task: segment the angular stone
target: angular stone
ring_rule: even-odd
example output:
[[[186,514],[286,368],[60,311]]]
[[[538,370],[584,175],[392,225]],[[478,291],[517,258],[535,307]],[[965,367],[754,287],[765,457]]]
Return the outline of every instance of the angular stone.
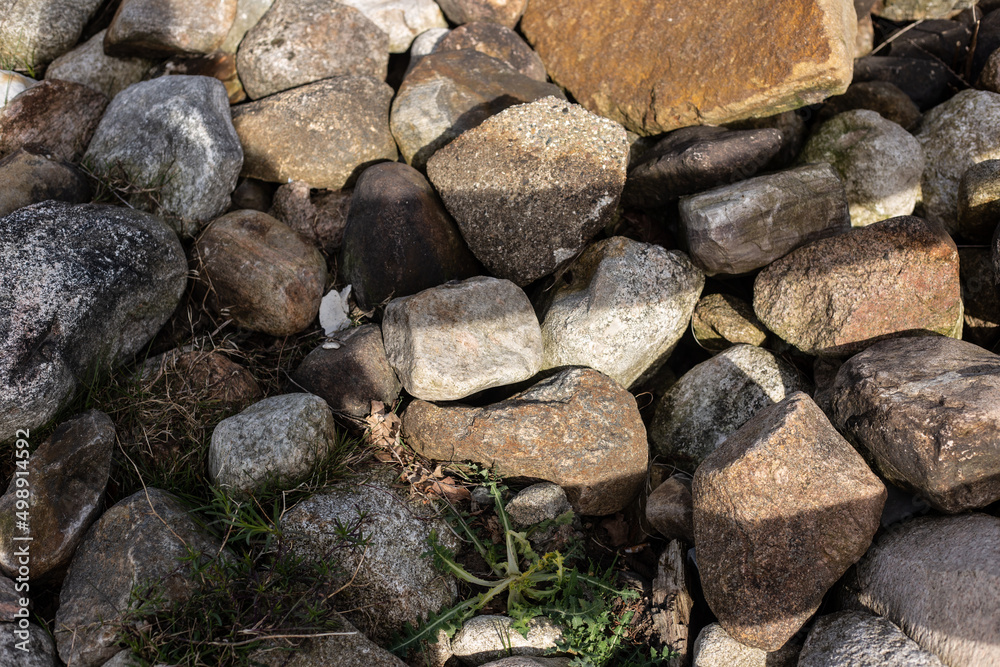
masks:
[[[406,162],[418,169],[423,169],[431,155],[464,132],[479,125],[487,118],[513,105],[529,102],[548,96],[563,96],[555,85],[537,81],[521,74],[507,63],[470,49],[458,51],[447,51],[423,56],[405,77],[393,102],[390,121],[393,135]]]
[[[391,653],[375,644],[346,620],[341,618],[341,624],[336,631],[345,634],[317,638],[308,640],[291,652],[277,640],[272,640],[276,645],[275,650],[269,651],[265,648],[253,653],[249,658],[251,664],[259,664],[265,667],[407,667],[405,663]]]
[[[646,500],[645,516],[651,525],[666,539],[680,539],[690,544],[694,543],[693,508],[690,480],[679,476],[672,476],[656,487]]]
[[[439,5],[432,0],[341,0],[342,4],[353,7],[361,11],[364,15],[389,36],[388,52],[393,53],[406,53],[415,37],[431,29],[448,27]]]
[[[841,113],[857,109],[865,109],[877,112],[884,118],[897,124],[907,131],[911,131],[915,129],[921,118],[920,110],[907,94],[888,81],[859,81],[851,85],[843,95],[831,97],[824,103],[816,117],[817,122],[824,122]]]
[[[694,646],[694,664],[700,667],[796,667],[800,645],[792,642],[776,651],[770,652],[744,645],[732,638],[720,624],[716,622],[705,626],[699,634]]]
[[[944,667],[943,663],[932,653],[923,649],[884,617],[862,612],[845,611],[823,616],[816,620],[803,647],[798,663],[799,667],[854,667],[858,665],[885,665],[889,667]]]
[[[16,63],[20,66],[33,69],[50,62],[73,47],[79,39],[85,27],[102,4],[104,0],[1,0],[0,5],[0,60]]]
[[[387,72],[389,46],[388,35],[359,10],[332,0],[276,0],[264,16],[244,37],[237,54],[237,69],[247,95],[254,100],[324,79],[339,77],[363,77],[384,80]]]
[[[0,220],[0,291],[0,442],[10,439],[17,429],[32,429],[49,421],[72,397],[82,378],[92,377],[93,369],[121,364],[146,345],[172,313],[186,287],[187,265],[182,247],[173,231],[157,218],[135,210],[101,205],[73,205],[50,201],[19,209]]]
[[[809,383],[795,368],[766,350],[751,345],[736,345],[699,364],[683,375],[662,397],[657,405],[650,431],[653,451],[683,469],[693,471],[716,447],[760,410],[780,401],[793,392],[811,390]]]
[[[459,25],[477,22],[487,22],[496,23],[512,29],[516,26],[525,10],[528,0],[439,0],[438,3],[451,22]]]
[[[963,10],[974,6],[976,0],[883,0],[873,8],[873,13],[884,18],[894,21],[914,21],[922,19],[930,19],[949,18],[958,14]]]
[[[26,628],[17,623],[11,622],[0,622],[0,664],[22,667],[57,667],[59,664],[55,647],[47,629],[23,619],[18,619],[26,622]],[[27,631],[27,643],[23,644],[23,640],[17,633]]]
[[[237,0],[122,0],[105,34],[104,47],[107,55],[124,56],[155,57],[186,53],[209,54],[220,48],[236,17]]]
[[[108,103],[108,99],[103,95],[83,85],[65,81],[52,81],[46,80],[19,95],[0,109],[0,156],[6,156],[23,147],[29,147],[36,152],[43,152],[67,161],[78,161],[89,143],[94,132]]]
[[[479,667],[484,664],[505,656],[543,656],[551,652],[563,638],[562,630],[550,620],[544,617],[536,617],[527,623],[526,634],[512,628],[513,620],[507,616],[488,614],[474,617],[465,622],[462,627],[451,640],[452,654],[464,665],[471,667]]]
[[[46,80],[55,79],[79,83],[103,94],[110,100],[127,87],[142,80],[146,72],[153,66],[155,61],[147,58],[109,56],[104,53],[103,43],[106,29],[96,34],[88,40],[55,59],[45,71]]]
[[[941,226],[916,217],[904,216],[879,222],[833,238],[819,240],[798,249],[767,267],[757,276],[754,286],[754,309],[761,322],[773,332],[806,354],[847,357],[881,339],[909,335],[921,331],[961,337],[962,315],[957,247]]]
[[[0,160],[0,182],[4,183],[4,187],[0,189],[0,218],[22,207],[48,200],[55,200],[76,204],[90,201],[91,197],[90,185],[83,173],[68,163],[58,161],[25,149],[21,149]]]
[[[981,247],[963,247],[959,248],[961,288],[964,310],[963,339],[987,349],[992,349],[1000,336],[1000,293],[996,288],[990,249]]]
[[[959,185],[956,233],[969,240],[978,243],[988,243],[1000,221],[1000,159],[991,159],[973,165],[963,173]]]
[[[452,51],[466,49],[472,49],[506,63],[523,75],[544,83],[548,80],[544,65],[539,57],[523,39],[513,30],[498,23],[480,21],[461,25],[450,32],[434,46],[433,52]]]
[[[589,110],[619,122],[638,134],[651,135],[690,125],[719,124],[754,116],[767,116],[815,102],[845,91],[850,81],[857,18],[851,0],[726,2],[705,13],[702,6],[677,0],[630,0],[623,2],[584,0],[531,0],[520,27],[543,60],[551,77]],[[774,27],[766,33],[747,29],[759,25]]]
[[[407,444],[424,456],[439,460],[471,460],[492,467],[501,475],[543,479],[558,484],[566,491],[575,511],[588,515],[605,515],[620,511],[635,497],[644,482],[648,458],[646,435],[634,397],[605,375],[589,369],[566,369],[505,401],[480,408],[457,406],[439,407],[423,401],[412,402],[403,415],[403,431]]]
[[[388,125],[388,112],[393,90],[384,83],[368,77],[340,77],[316,82],[259,101],[237,106],[233,110],[233,123],[245,152],[242,175],[278,183],[302,179],[316,189],[340,189],[356,177],[359,168],[384,160],[395,161],[399,155]]]
[[[715,293],[701,298],[696,305],[691,320],[692,333],[699,345],[711,352],[718,352],[737,344],[745,344],[763,347],[768,337],[768,331],[758,320],[750,304],[730,294]]]
[[[424,400],[457,400],[484,389],[511,384],[530,378],[542,367],[542,339],[539,324],[527,296],[515,285],[505,280],[487,277],[475,277],[459,282],[451,282],[413,295],[392,300],[386,307],[382,331],[387,358],[409,394]]]
[[[621,237],[614,237],[594,243],[574,263],[550,291],[551,301],[542,311],[542,333],[544,348],[543,369],[571,365],[587,366],[606,374],[624,387],[629,387],[648,371],[657,369],[671,352],[687,329],[693,311],[704,284],[704,276],[683,253]]]

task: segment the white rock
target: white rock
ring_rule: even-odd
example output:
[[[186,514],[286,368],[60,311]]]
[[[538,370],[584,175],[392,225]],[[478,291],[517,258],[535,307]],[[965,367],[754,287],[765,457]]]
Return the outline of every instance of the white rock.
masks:
[[[884,617],[862,612],[847,611],[827,615],[817,619],[811,630],[800,655],[798,667],[854,667],[860,665],[883,665],[887,667],[944,667],[942,662],[932,653],[925,650]]]
[[[254,27],[273,4],[276,0],[238,0],[236,16],[227,36],[219,50],[226,53],[236,53],[240,43],[248,31]]]
[[[36,80],[13,71],[4,70],[0,70],[0,109],[4,106],[12,99],[25,90],[40,83]]]
[[[359,10],[381,29],[389,35],[389,53],[404,53],[409,49],[415,37],[431,29],[447,28],[447,22],[439,6],[432,0],[340,0],[342,4],[352,6]]]
[[[451,641],[452,654],[466,666],[477,667],[506,656],[542,656],[557,645],[562,638],[562,630],[547,618],[538,617],[529,622],[527,637],[510,628],[514,620],[506,616],[496,615],[481,615],[468,620]]]

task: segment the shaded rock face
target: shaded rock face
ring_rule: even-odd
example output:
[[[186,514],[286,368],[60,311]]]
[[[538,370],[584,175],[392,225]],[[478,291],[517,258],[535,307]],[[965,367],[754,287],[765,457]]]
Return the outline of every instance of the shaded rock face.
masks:
[[[690,481],[679,476],[672,476],[656,487],[646,500],[646,517],[650,524],[663,536],[668,539],[680,539],[690,544],[694,542],[692,495]]]
[[[106,30],[102,30],[86,41],[55,59],[46,70],[46,80],[53,79],[76,82],[103,94],[110,100],[127,87],[142,80],[144,75],[154,64],[154,60],[143,58],[120,57],[109,56],[104,53],[103,43]]]
[[[8,102],[0,111],[0,156],[5,156],[21,148],[30,146],[35,152],[42,152],[67,161],[79,160],[86,148],[109,102],[104,95],[80,84],[66,81],[46,80],[24,92]]]
[[[849,608],[865,609],[888,619],[925,649],[934,653],[947,665],[990,665],[1000,663],[1000,609],[996,604],[996,593],[1000,584],[1000,518],[981,514],[919,518],[902,524],[881,537],[845,580],[842,599]]]
[[[886,480],[922,495],[935,507],[951,513],[987,506],[1000,498],[1000,449],[997,432],[1000,427],[1000,357],[970,343],[937,336],[882,341],[848,360],[839,370],[833,389],[834,422],[868,453]]]
[[[88,202],[91,197],[90,185],[83,173],[71,165],[22,148],[0,160],[0,182],[4,183],[4,187],[0,190],[0,218],[24,206],[48,200],[55,200],[75,204]]]
[[[915,129],[921,117],[920,109],[916,105],[903,91],[888,81],[860,81],[852,84],[843,95],[831,97],[824,104],[817,116],[817,121],[824,122],[836,115],[848,111],[859,109],[875,111],[884,118],[899,125],[908,132]]]
[[[844,92],[850,81],[857,18],[851,0],[740,2],[726,2],[708,14],[696,5],[675,0],[629,0],[625,2],[582,0],[531,0],[520,26],[542,59],[554,81],[565,88],[586,108],[619,122],[638,134],[650,135],[690,125],[719,124],[753,116],[768,116]],[[747,26],[764,25],[777,26],[766,34],[747,31]],[[663,44],[674,45],[664,51]]]
[[[71,48],[79,40],[84,28],[102,4],[102,0],[3,0],[0,4],[0,59],[29,65],[34,68],[48,63]],[[46,18],[39,20],[40,15]]]
[[[959,184],[956,232],[963,237],[977,243],[988,243],[1000,219],[1000,160],[985,160],[974,165],[964,172]]]
[[[17,210],[0,221],[0,282],[7,287],[0,292],[0,442],[11,438],[17,428],[36,428],[51,419],[72,397],[81,379],[95,366],[116,366],[143,347],[167,320],[178,303],[186,283],[187,265],[183,250],[173,231],[157,218],[137,211],[102,205],[72,205],[56,202],[45,202]]]
[[[606,515],[622,510],[635,496],[644,482],[648,456],[645,432],[634,397],[606,376],[590,369],[567,369],[504,401],[481,408],[459,406],[439,407],[423,401],[412,402],[403,415],[403,429],[407,444],[423,455],[438,460],[472,460],[495,468],[500,475],[537,478],[558,484],[566,491],[575,511],[589,515]]]
[[[956,78],[946,65],[935,60],[907,57],[891,57],[878,55],[859,58],[854,65],[854,82],[867,82],[880,81],[892,83],[906,94],[914,103],[920,111],[925,111],[945,101],[952,93]]]
[[[851,445],[840,436],[810,397],[798,391],[776,405],[763,409],[708,456],[695,473],[692,487],[695,542],[706,600],[727,632],[741,643],[771,652],[782,647],[818,608],[827,590],[865,553],[875,532],[888,492]]]
[[[990,350],[1000,337],[1000,294],[996,288],[990,248],[986,247],[964,247],[959,249],[960,263],[960,272],[964,310],[963,339]]]
[[[264,210],[302,235],[328,256],[335,254],[341,247],[352,196],[352,190],[322,190],[313,195],[309,184],[302,181],[294,181],[278,187],[274,194],[272,204],[260,203],[258,210]],[[236,205],[234,192],[234,208],[249,208]]]
[[[692,333],[699,345],[711,352],[718,352],[737,344],[746,344],[761,347],[767,342],[768,331],[758,320],[750,304],[737,297],[728,294],[716,293],[700,298],[692,315]]]
[[[962,315],[957,246],[941,226],[916,217],[904,216],[886,220],[828,239],[818,240],[794,251],[761,271],[754,282],[754,309],[761,322],[773,332],[806,354],[847,357],[882,339],[926,332],[961,337]]]
[[[361,667],[406,667],[406,663],[374,643],[345,619],[340,619],[341,625],[337,631],[347,634],[313,639],[298,647],[295,652],[290,653],[278,644],[275,650],[262,649],[249,657],[254,665],[258,662],[266,667]]]
[[[220,48],[235,19],[237,10],[237,0],[122,0],[105,34],[104,45],[106,53],[116,56],[136,56],[149,57],[168,56],[181,53],[208,54]]]
[[[524,75],[541,82],[547,82],[547,74],[540,58],[516,32],[498,23],[481,21],[463,24],[452,30],[435,45],[433,51],[438,52],[471,49],[502,61]]]
[[[803,647],[798,664],[802,667],[853,667],[857,665],[886,665],[890,667],[943,667],[943,663],[932,653],[922,648],[888,620],[882,617],[863,612],[847,611],[823,616],[817,619]]]

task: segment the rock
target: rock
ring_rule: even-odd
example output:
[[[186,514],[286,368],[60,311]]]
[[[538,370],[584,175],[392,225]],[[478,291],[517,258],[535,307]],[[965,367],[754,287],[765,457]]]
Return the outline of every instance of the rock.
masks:
[[[17,584],[9,578],[0,576],[0,622],[16,622],[18,619],[18,614],[24,614],[19,600],[23,597],[17,590]],[[29,611],[33,606],[33,604],[29,604]]]
[[[154,60],[136,57],[115,57],[104,54],[104,41],[106,29],[99,32],[85,42],[58,57],[49,65],[45,72],[46,80],[57,79],[81,84],[103,94],[110,100],[127,87],[142,80],[145,74],[154,64]]]
[[[975,26],[976,39],[973,51],[972,66],[970,72],[970,81],[976,81],[982,73],[988,60],[994,51],[1000,48],[1000,14],[996,11],[1000,6],[987,0],[977,3],[977,12],[983,12],[978,14],[970,27]]]
[[[78,378],[91,377],[95,368],[112,367],[123,362],[144,347],[172,313],[186,286],[187,265],[183,250],[174,233],[160,220],[142,212],[102,205],[73,205],[50,201],[19,209],[0,220],[0,284],[7,286],[0,294],[0,443],[13,437],[16,429],[35,429],[50,420],[72,397],[80,382]]]
[[[515,527],[526,528],[547,521],[554,520],[565,513],[573,510],[564,490],[558,485],[547,482],[541,482],[529,486],[523,489],[505,506],[505,510]]]
[[[842,596],[850,608],[862,608],[884,617],[899,627],[925,649],[934,653],[947,665],[991,665],[1000,662],[1000,609],[996,604],[995,592],[1000,586],[1000,561],[995,557],[1000,549],[1000,518],[979,514],[948,517],[926,517],[909,521],[882,536],[845,580]]]
[[[885,487],[850,444],[836,431],[819,408],[805,393],[796,392],[774,405],[762,409],[704,460],[695,473],[692,487],[695,543],[705,598],[721,624],[734,639],[752,647],[771,652],[781,648],[817,610],[827,590],[865,553],[876,531],[887,494]]]
[[[90,185],[86,178],[78,169],[67,163],[55,160],[26,149],[20,149],[0,160],[0,182],[4,183],[4,187],[0,189],[0,218],[24,206],[48,200],[64,201],[74,204],[88,202],[91,198]]]
[[[0,109],[22,92],[29,88],[38,84],[39,82],[31,78],[12,71],[0,69]]]
[[[80,38],[84,28],[102,4],[104,0],[1,0],[0,5],[0,60],[16,63],[20,67],[35,69],[50,62],[73,47]]]
[[[438,5],[432,0],[341,0],[342,4],[356,8],[384,32],[389,36],[388,52],[393,53],[405,53],[409,48],[414,38],[428,30],[438,28],[447,28],[447,23]]]
[[[843,360],[829,357],[815,357],[813,364],[813,379],[816,388],[813,394],[813,399],[817,404],[832,421],[833,409],[832,410],[833,388],[837,373],[843,364]],[[892,497],[890,493],[890,502]]]
[[[855,59],[863,57],[872,52],[874,45],[874,27],[870,14],[863,16],[859,16],[857,24],[857,35],[854,44],[853,56]]]
[[[989,248],[973,247],[959,248],[961,289],[964,309],[963,338],[986,349],[992,349],[1000,336],[1000,297],[994,281],[993,268]]]
[[[834,423],[866,450],[886,481],[923,495],[935,508],[952,513],[983,507],[1000,499],[1000,453],[991,423],[1000,425],[1000,412],[994,408],[1000,398],[1000,357],[975,345],[945,337],[927,336],[883,341],[850,358],[838,372],[833,391]]]
[[[231,120],[225,87],[218,80],[195,76],[168,76],[138,83],[119,93],[109,105],[84,156],[96,174],[112,182],[126,181],[134,187],[154,189],[154,197],[142,192],[129,197],[131,206],[147,209],[155,209],[183,236],[193,236],[202,224],[221,214],[229,205],[243,161],[243,151]]]
[[[924,171],[924,158],[920,143],[904,129],[873,111],[853,110],[835,116],[821,125],[813,134],[800,157],[802,163],[826,162],[834,168],[844,184],[849,208],[851,224],[856,227],[864,226],[892,217],[911,214],[921,194],[921,177]]]
[[[150,69],[145,78],[149,79],[170,75],[183,75],[204,76],[217,79],[223,83],[226,89],[229,103],[234,104],[244,101],[247,97],[237,74],[235,55],[219,51],[206,55],[178,55],[161,62]]]
[[[806,141],[808,133],[808,129],[805,112],[787,111],[772,116],[760,118],[750,118],[726,124],[727,128],[733,130],[776,129],[781,132],[781,146],[776,156],[763,166],[763,170],[780,170],[786,168],[792,164]]]
[[[476,22],[485,22],[496,23],[513,30],[519,21],[525,10],[528,0],[439,0],[439,4],[450,21],[458,25]]]
[[[571,365],[587,366],[606,374],[624,387],[629,387],[650,370],[655,371],[665,360],[687,329],[694,307],[704,285],[704,276],[683,253],[618,236],[592,244],[573,264],[551,291],[551,303],[542,310],[543,369]]]
[[[823,616],[817,619],[803,647],[798,664],[802,667],[853,667],[859,665],[885,665],[889,667],[944,667],[942,662],[932,653],[923,649],[885,618],[867,613],[846,611]]]
[[[773,128],[734,131],[708,126],[694,126],[673,131],[659,141],[643,155],[639,164],[630,169],[622,197],[624,205],[647,209],[665,206],[680,197],[739,181],[752,176],[778,154],[781,147],[782,133]]]
[[[453,29],[435,45],[433,52],[455,51],[465,49],[472,49],[506,63],[523,75],[544,83],[548,80],[545,68],[540,58],[520,36],[510,28],[494,22],[479,21],[465,24]]]
[[[764,407],[777,403],[793,392],[811,390],[809,383],[795,368],[766,350],[748,345],[736,345],[697,365],[681,377],[662,397],[657,405],[650,431],[653,453],[665,457],[679,467],[692,471],[722,442]]]
[[[241,178],[232,195],[232,202],[231,211],[235,210],[250,209],[268,213],[291,227],[295,228],[293,224],[283,217],[284,213],[275,209],[272,205],[277,186],[274,184],[250,178]],[[293,182],[289,184],[290,187],[303,182]],[[307,196],[309,195],[309,188],[307,187]]]
[[[922,58],[943,63],[958,73],[963,73],[968,55],[972,32],[970,27],[958,21],[938,19],[929,19],[921,22],[905,33],[900,34],[888,44],[886,55],[894,57],[905,57]]]
[[[274,641],[277,650],[269,651],[265,648],[254,653],[249,657],[251,664],[260,664],[266,667],[361,667],[406,667],[406,663],[375,644],[346,620],[341,618],[342,626],[337,631],[348,634],[323,637],[309,640],[290,653],[286,647]]]
[[[512,282],[488,277],[475,277],[459,282],[452,282],[425,290],[415,295],[393,299],[386,308],[382,329],[387,358],[408,393],[423,400],[457,400],[487,388],[507,385],[531,378],[542,366],[542,338],[537,319],[525,294]]]
[[[1000,219],[1000,160],[992,159],[981,162],[970,167],[963,173],[959,185],[957,208],[957,223],[954,232],[976,243],[988,243]]]
[[[339,77],[360,77],[384,80],[387,72],[389,46],[388,35],[359,10],[332,0],[276,0],[264,16],[244,37],[237,54],[237,69],[247,95],[254,100],[324,79]]]
[[[473,617],[464,623],[462,627],[451,640],[452,653],[464,666],[477,667],[505,656],[544,656],[557,646],[563,639],[562,630],[547,618],[537,617],[528,622],[526,636],[511,627],[514,622],[510,617],[490,614]]]
[[[995,93],[1000,93],[1000,49],[996,49],[986,61],[980,73],[976,83],[976,88]]]
[[[0,109],[0,156],[6,156],[21,148],[29,146],[36,151],[50,154],[57,158],[69,161],[78,161],[90,141],[108,102],[105,96],[83,85],[66,81],[46,80],[20,94]]]
[[[458,51],[445,51],[423,56],[406,75],[393,102],[390,122],[393,135],[406,162],[418,169],[424,169],[428,159],[439,149],[466,131],[476,127],[489,117],[513,105],[529,102],[548,96],[563,97],[558,88],[551,84],[540,82],[523,75],[505,62],[470,49]]]
[[[394,161],[399,157],[388,124],[388,111],[393,91],[387,84],[371,78],[339,77],[310,84],[258,101],[233,108],[233,124],[246,153],[242,175],[278,183],[299,180],[307,182],[314,188],[339,189],[350,183],[364,165],[384,160]]]
[[[24,623],[0,623],[0,664],[9,665],[17,665],[21,667],[55,667],[60,664],[57,660],[56,649],[47,629],[30,622],[26,619],[18,619]]]
[[[76,552],[59,594],[59,607],[56,614],[55,639],[60,658],[66,663],[81,667],[97,667],[122,650],[118,642],[121,622],[137,603],[132,597],[133,587],[139,582],[153,582],[162,599],[149,602],[151,612],[187,598],[195,587],[190,571],[192,564],[186,560],[192,550],[205,559],[218,558],[223,545],[205,535],[174,495],[155,488],[149,488],[126,498],[107,510],[87,532]]]
[[[838,234],[849,228],[850,223],[844,185],[833,168],[826,164],[816,164],[758,177],[680,199],[681,224],[693,262],[709,275],[746,273],[762,267],[785,255],[795,248],[814,240]]]
[[[408,296],[449,281],[469,278],[481,273],[481,267],[467,247],[457,226],[426,178],[415,169],[405,164],[393,162],[374,165],[363,172],[354,189],[343,239],[339,268],[345,283],[353,285],[353,294],[362,308],[375,308],[394,297]]]
[[[107,55],[120,56],[158,57],[179,54],[210,54],[221,47],[236,17],[237,0],[122,0],[105,34],[104,48]]]
[[[466,132],[436,153],[427,164],[428,176],[441,195],[447,209],[454,216],[470,249],[492,274],[523,286],[548,274],[576,254],[612,218],[625,181],[628,145],[623,128],[554,96],[536,102],[509,108]]]
[[[237,0],[236,16],[224,41],[218,50],[224,53],[235,54],[246,33],[256,25],[276,0]]]
[[[772,263],[757,276],[754,286],[754,309],[761,322],[770,330],[806,354],[847,357],[879,340],[924,331],[960,337],[962,320],[957,247],[941,226],[915,217],[904,216],[880,222],[836,237],[815,241]]]
[[[907,131],[911,131],[915,129],[921,118],[920,110],[909,96],[889,81],[860,81],[852,84],[844,94],[827,99],[816,116],[817,122],[824,122],[841,113],[857,109],[865,109],[877,112],[884,118],[897,124]]]
[[[960,179],[969,168],[982,161],[1000,158],[1000,94],[967,89],[926,114],[917,135],[925,154],[926,164],[922,180],[923,204],[928,218],[942,223],[949,233],[957,232],[957,210]]]
[[[699,634],[694,646],[694,664],[700,667],[796,667],[800,645],[792,642],[776,651],[770,652],[744,645],[732,638],[719,623],[711,623],[703,628]]]
[[[690,544],[694,543],[693,511],[690,479],[676,475],[669,478],[655,488],[646,499],[645,515],[650,524],[666,539],[680,539]]]
[[[638,134],[651,135],[690,125],[715,125],[750,117],[767,116],[815,102],[844,91],[850,82],[857,19],[851,0],[826,0],[806,5],[775,1],[751,3],[727,2],[708,14],[702,7],[680,1],[632,0],[624,4],[607,0],[531,0],[520,27],[542,59],[552,79],[567,90],[587,109],[616,121]],[[776,26],[766,34],[746,30],[749,25]],[[663,44],[674,44],[678,47],[664,50]]]
[[[441,608],[454,602],[457,590],[453,577],[441,574],[433,565],[433,560],[427,555],[429,534],[435,530],[440,544],[450,549],[458,549],[458,541],[439,516],[440,507],[419,503],[392,489],[391,480],[375,478],[371,480],[354,480],[338,485],[326,493],[312,496],[285,514],[280,524],[292,553],[310,559],[334,560],[336,582],[346,584],[356,572],[352,584],[338,594],[338,602],[355,610],[344,615],[375,642],[385,642],[407,622],[416,624]],[[335,531],[338,526],[355,526],[367,545],[361,549],[345,549]]]
[[[570,667],[571,662],[571,658],[559,657],[550,658],[540,657],[514,656],[492,661],[481,666],[484,667]]]
[[[913,21],[921,19],[928,19],[949,18],[958,14],[964,9],[974,6],[976,0],[883,0],[873,8],[873,14],[894,21]]]
[[[768,331],[758,320],[750,304],[737,297],[727,294],[717,293],[702,297],[696,305],[691,320],[692,334],[700,346],[711,352],[718,352],[738,344],[754,345],[762,348],[768,340]]]
[[[375,324],[368,324],[339,333],[336,337],[341,346],[336,349],[327,349],[323,346],[317,347],[304,360],[290,377],[297,386],[324,399],[332,410],[361,418],[369,414],[372,401],[379,401],[387,405],[393,404],[399,396],[401,385],[387,360],[380,328]]]
[[[274,193],[273,200],[267,212],[309,240],[325,254],[332,255],[340,249],[346,224],[352,196],[352,190],[322,190],[313,195],[309,184],[302,181],[294,181],[278,187]]]
[[[219,310],[226,309],[238,326],[276,336],[292,335],[308,327],[317,317],[327,277],[325,261],[317,249],[281,222],[261,212],[247,210],[231,212],[213,221],[197,241],[196,249],[201,262],[201,275],[212,286],[214,303]]]
[[[854,64],[854,82],[884,81],[893,84],[909,96],[922,112],[943,102],[952,94],[954,86],[960,84],[955,75],[941,62],[920,58],[908,58],[874,55],[860,58]]]
[[[628,505],[644,483],[648,456],[645,432],[634,397],[606,376],[592,369],[568,369],[541,381],[507,400],[480,408],[460,406],[438,407],[423,401],[411,402],[403,417],[403,431],[407,444],[423,456],[440,460],[471,460],[493,467],[502,476],[532,477],[556,483],[565,490],[576,512],[587,515],[613,514]]]

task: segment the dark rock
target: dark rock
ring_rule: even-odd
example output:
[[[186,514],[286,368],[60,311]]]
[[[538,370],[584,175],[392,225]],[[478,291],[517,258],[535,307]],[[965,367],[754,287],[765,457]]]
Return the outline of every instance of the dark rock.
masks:
[[[976,82],[976,87],[983,90],[996,93],[1000,93],[1000,48],[998,48],[988,59],[982,69]]]
[[[450,21],[458,25],[476,22],[492,22],[513,29],[517,24],[525,10],[528,0],[440,0],[438,3]]]
[[[352,196],[352,190],[321,190],[313,194],[309,184],[302,181],[294,181],[278,187],[274,193],[272,205],[268,213],[308,239],[327,255],[332,255],[340,249],[348,217]]]
[[[86,148],[108,104],[108,98],[86,86],[66,81],[46,80],[17,96],[0,109],[0,156],[6,156],[24,147],[29,147],[34,152],[42,152],[67,161],[78,161]]]
[[[686,477],[672,476],[655,488],[646,499],[645,515],[650,524],[666,539],[680,539],[690,544],[694,543],[693,508],[690,480]]]
[[[74,204],[90,201],[91,193],[89,182],[83,174],[71,164],[53,159],[26,149],[20,149],[0,160],[0,180],[4,185],[0,190],[0,218],[22,207],[48,200],[63,201]]]
[[[20,601],[23,596],[17,589],[17,584],[11,579],[0,576],[0,622],[12,622],[16,621],[19,613],[23,614]],[[34,605],[29,605],[28,610],[32,609]]]
[[[506,63],[523,75],[541,82],[547,82],[547,76],[544,65],[539,57],[523,39],[513,30],[498,23],[488,22],[475,22],[463,24],[452,30],[434,46],[433,53],[466,49],[472,49]]]
[[[990,249],[972,246],[959,248],[960,268],[960,275],[964,313],[963,339],[987,349],[992,349],[1000,337],[1000,296],[996,287]]]
[[[976,38],[973,57],[970,80],[974,81],[978,79],[992,53],[1000,48],[1000,10],[1000,5],[991,9],[987,6],[984,10],[988,12],[983,16],[976,27]]]
[[[947,66],[937,61],[920,58],[907,58],[885,57],[879,55],[860,58],[854,64],[854,82],[884,81],[893,84],[909,96],[922,112],[944,101],[960,83]]]
[[[18,623],[0,623],[0,664],[22,667],[56,667],[61,664],[57,658],[56,649],[49,634],[48,629],[30,622],[25,618],[18,619]]]
[[[883,54],[893,57],[923,58],[943,63],[959,74],[963,73],[973,31],[967,26],[957,21],[940,19],[933,19],[924,21],[896,37],[890,44]]]
[[[253,653],[249,658],[251,664],[273,667],[407,667],[405,663],[388,651],[378,646],[359,631],[344,618],[336,631],[343,634],[310,639],[291,652],[278,640],[270,640],[274,645],[273,650],[263,648]]]
[[[214,52],[221,47],[234,21],[237,11],[237,0],[122,0],[107,30],[104,41],[104,50],[108,55],[149,57],[170,56],[176,54],[205,54]]]
[[[250,209],[268,213],[289,225],[287,220],[283,219],[272,210],[273,199],[276,189],[274,184],[250,178],[241,178],[232,195],[232,210]]]
[[[816,117],[817,123],[822,123],[843,112],[858,109],[865,109],[877,112],[886,119],[896,123],[908,131],[914,130],[921,119],[920,110],[909,96],[892,83],[885,81],[860,81],[852,84],[844,94],[829,98],[819,110]]]
[[[959,185],[956,233],[969,240],[978,243],[989,243],[1000,220],[1000,160],[993,159],[980,162],[970,167],[962,175]]]

